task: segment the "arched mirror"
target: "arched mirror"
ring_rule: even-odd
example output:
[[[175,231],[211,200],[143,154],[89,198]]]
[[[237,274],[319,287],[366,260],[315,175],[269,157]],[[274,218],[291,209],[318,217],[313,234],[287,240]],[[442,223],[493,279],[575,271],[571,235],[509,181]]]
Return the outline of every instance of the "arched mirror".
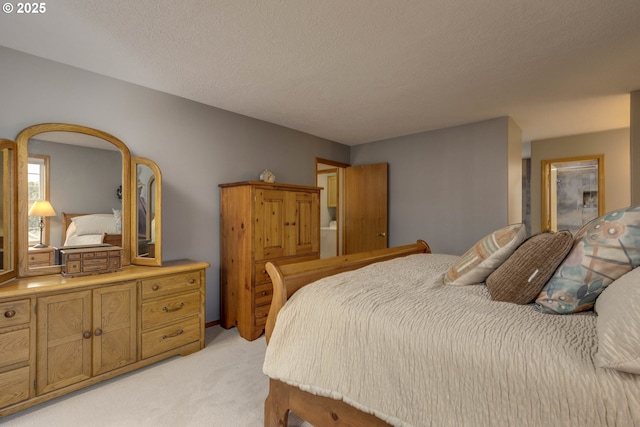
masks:
[[[4,139],[0,139],[0,178],[2,181],[0,184],[0,252],[0,283],[16,276],[16,257],[14,239],[16,232],[16,217],[17,209],[15,185],[16,183],[16,146],[15,142]]]
[[[133,260],[134,264],[161,266],[162,261],[161,228],[161,211],[159,207],[161,203],[161,193],[162,178],[160,170],[154,162],[148,159],[140,157],[133,157],[132,164],[133,187],[130,193],[135,196],[132,204],[133,222],[135,231],[132,235],[131,246],[133,250]]]
[[[128,148],[123,142],[106,132],[78,125],[64,124],[40,124],[24,129],[16,138],[17,147],[18,261],[20,276],[26,276],[61,273],[57,248],[105,243],[121,246],[123,250],[122,266],[130,264],[130,222],[131,218],[129,201],[131,156]]]

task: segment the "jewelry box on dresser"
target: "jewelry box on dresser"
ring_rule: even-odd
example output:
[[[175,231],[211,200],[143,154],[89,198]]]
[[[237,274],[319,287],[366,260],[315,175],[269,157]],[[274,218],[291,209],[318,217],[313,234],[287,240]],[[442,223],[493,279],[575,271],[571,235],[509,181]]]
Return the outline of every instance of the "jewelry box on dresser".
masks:
[[[29,127],[18,134],[16,141],[0,140],[0,154],[2,166],[3,201],[0,279],[0,417],[4,416],[113,377],[176,355],[186,355],[204,348],[206,270],[209,263],[189,260],[162,261],[162,245],[161,172],[149,158],[131,157],[126,144],[108,133],[87,127],[67,124],[42,124]],[[118,150],[122,166],[116,172],[123,186],[118,191],[119,205],[110,212],[96,211],[88,206],[85,213],[69,215],[85,219],[73,221],[75,229],[64,229],[66,237],[61,240],[50,231],[51,219],[41,220],[45,232],[37,248],[33,248],[33,235],[28,218],[30,189],[27,177],[27,167],[33,146],[40,150],[71,136],[81,136],[86,149],[97,141],[111,152]],[[111,223],[111,214],[118,231],[98,229],[94,221],[90,226],[96,237],[82,235],[80,241],[90,244],[68,245],[72,235],[78,235],[92,217]],[[47,167],[68,171],[53,149],[50,154],[37,153],[40,158],[47,158]],[[41,188],[39,197],[64,212],[67,201],[62,198],[49,200],[51,192]],[[73,177],[83,181],[103,177]]]

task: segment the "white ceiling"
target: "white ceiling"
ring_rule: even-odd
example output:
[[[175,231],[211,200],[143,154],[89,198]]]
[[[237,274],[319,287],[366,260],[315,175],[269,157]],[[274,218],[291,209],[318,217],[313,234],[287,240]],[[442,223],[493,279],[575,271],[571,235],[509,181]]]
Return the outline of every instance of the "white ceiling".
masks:
[[[58,0],[46,2],[46,13],[37,15],[0,14],[0,45],[291,128],[350,145],[509,115],[522,128],[525,141],[629,126],[629,92],[640,89],[640,0],[167,0]]]

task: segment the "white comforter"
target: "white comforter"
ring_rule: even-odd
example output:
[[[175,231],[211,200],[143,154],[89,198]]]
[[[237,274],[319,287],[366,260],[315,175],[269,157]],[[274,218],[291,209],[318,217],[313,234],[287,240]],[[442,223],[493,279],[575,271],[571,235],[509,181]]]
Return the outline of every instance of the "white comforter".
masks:
[[[457,257],[447,255],[421,254],[393,260],[323,279],[298,291],[280,312],[265,356],[264,374],[313,393],[339,399],[398,426],[640,426],[640,377],[611,370],[595,368],[593,359],[597,350],[596,319],[594,313],[563,316],[538,313],[533,307],[491,301],[484,285],[458,287],[442,285],[442,275]]]

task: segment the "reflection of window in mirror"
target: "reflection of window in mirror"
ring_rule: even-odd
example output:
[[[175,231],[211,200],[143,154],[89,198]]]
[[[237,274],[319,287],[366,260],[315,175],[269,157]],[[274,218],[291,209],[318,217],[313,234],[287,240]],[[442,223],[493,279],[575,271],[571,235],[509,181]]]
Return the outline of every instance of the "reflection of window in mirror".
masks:
[[[48,200],[49,188],[49,156],[41,155],[29,155],[28,162],[28,190],[29,204],[28,208],[30,209],[34,202],[40,200]],[[40,218],[35,216],[28,217],[28,233],[30,246],[39,243],[40,237],[40,228],[39,226]],[[49,219],[45,217],[44,241],[48,243],[48,231]]]

